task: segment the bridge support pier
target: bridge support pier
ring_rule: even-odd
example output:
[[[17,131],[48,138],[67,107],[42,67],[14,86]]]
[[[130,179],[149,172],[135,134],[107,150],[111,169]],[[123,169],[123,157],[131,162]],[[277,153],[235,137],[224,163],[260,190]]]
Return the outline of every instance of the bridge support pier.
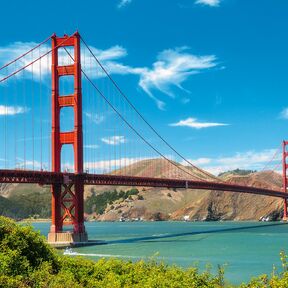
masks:
[[[84,186],[81,178],[76,179],[75,183],[70,183],[68,176],[65,178],[67,182],[63,184],[56,184],[52,185],[52,218],[50,232],[48,235],[48,241],[51,245],[59,247],[62,246],[67,246],[80,245],[83,243],[88,242],[88,236],[85,230],[84,220],[83,199]],[[63,231],[63,225],[73,225],[73,231]]]
[[[48,242],[55,246],[78,245],[87,242],[88,239],[84,224],[83,194],[84,190],[83,175],[83,143],[82,120],[82,95],[81,72],[80,36],[77,32],[71,36],[66,35],[62,37],[53,36],[52,39],[52,137],[52,172],[61,172],[61,150],[64,145],[72,145],[74,152],[74,167],[75,177],[69,180],[69,174],[64,175],[62,183],[58,184],[53,184],[51,189],[52,195],[52,220],[50,232],[48,236]],[[74,130],[67,132],[62,132],[60,128],[60,112],[63,107],[72,107],[74,111]],[[58,66],[58,49],[68,47],[67,46],[75,48],[72,56],[75,64],[62,66]],[[59,78],[73,75],[74,81],[74,92],[70,95],[59,95]],[[63,225],[73,225],[73,231],[63,231]]]

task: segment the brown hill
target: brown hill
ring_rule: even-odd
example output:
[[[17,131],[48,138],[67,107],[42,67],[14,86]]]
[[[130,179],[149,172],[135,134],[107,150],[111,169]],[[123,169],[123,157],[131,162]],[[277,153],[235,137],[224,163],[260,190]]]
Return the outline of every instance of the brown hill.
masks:
[[[122,201],[117,201],[108,207],[103,215],[97,215],[95,219],[104,220],[117,220],[122,217],[129,218],[158,219],[159,217],[164,219],[183,220],[184,215],[191,220],[258,220],[261,218],[270,216],[270,219],[274,219],[279,218],[282,208],[282,200],[271,197],[238,193],[197,190],[185,189],[174,189],[148,188],[138,187],[141,195],[144,200],[140,200],[136,197]],[[125,172],[122,168],[114,173],[123,175],[150,176],[168,178],[172,177],[179,178],[193,178],[189,174],[195,175],[202,179],[212,179],[207,174],[196,169],[177,164],[182,170],[177,169],[163,160],[156,159],[142,161],[125,168]],[[275,189],[281,188],[281,176],[275,172],[269,171],[265,171],[242,176],[226,173],[223,181],[243,185],[248,185],[266,188]],[[98,192],[111,189],[111,187],[94,187],[93,189]],[[127,189],[127,187],[117,187],[117,189]]]
[[[174,212],[171,217],[174,219],[180,219],[184,215],[189,215],[190,219],[227,220],[258,220],[261,218],[270,216],[270,219],[279,218],[282,208],[282,203],[281,199],[271,197],[238,193],[211,191],[196,205],[193,202]],[[281,188],[281,176],[273,171],[268,171],[250,174],[246,176],[231,176],[226,181],[234,184],[254,186],[273,189],[277,189]]]

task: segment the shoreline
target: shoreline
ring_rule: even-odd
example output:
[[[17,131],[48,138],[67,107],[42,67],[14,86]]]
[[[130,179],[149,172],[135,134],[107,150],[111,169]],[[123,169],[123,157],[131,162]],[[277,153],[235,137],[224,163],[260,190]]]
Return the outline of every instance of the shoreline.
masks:
[[[225,222],[223,223],[234,222],[255,222],[272,223],[270,222],[277,223],[288,223],[288,222],[280,220],[271,221],[251,220],[226,220],[208,221],[202,220],[204,221],[198,220],[185,221],[183,220],[164,220],[158,221],[148,220],[136,221],[131,219],[131,220],[124,221],[110,220],[101,221],[97,220],[89,220],[84,222],[87,223],[92,223],[96,222],[103,223],[107,222],[108,223],[113,223],[117,222],[122,223],[147,222],[151,223],[156,222],[173,222],[200,223],[220,223]],[[19,223],[32,223],[30,222],[37,223],[47,223],[51,222],[51,219],[49,218],[34,219],[26,218],[27,219],[15,220],[15,221]]]
[[[42,223],[51,222],[51,219],[47,218],[48,219],[44,218],[38,219],[24,218],[26,219],[16,220],[17,223],[25,223],[29,222],[38,223]]]

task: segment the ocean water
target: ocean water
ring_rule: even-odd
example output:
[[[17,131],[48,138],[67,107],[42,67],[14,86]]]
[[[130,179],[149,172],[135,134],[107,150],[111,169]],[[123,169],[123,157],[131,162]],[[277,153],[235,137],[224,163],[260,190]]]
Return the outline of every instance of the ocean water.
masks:
[[[283,223],[255,222],[88,222],[86,228],[90,239],[97,240],[102,240],[105,244],[76,248],[72,249],[79,254],[87,258],[96,260],[103,257],[117,257],[134,261],[152,258],[170,264],[175,264],[185,268],[197,265],[201,271],[207,266],[212,266],[212,272],[216,271],[218,265],[225,265],[225,276],[231,283],[236,284],[247,281],[253,276],[264,274],[271,274],[274,265],[281,272],[281,264],[279,254],[281,250],[288,251],[288,224]],[[50,223],[36,223],[32,225],[44,235],[48,234]]]

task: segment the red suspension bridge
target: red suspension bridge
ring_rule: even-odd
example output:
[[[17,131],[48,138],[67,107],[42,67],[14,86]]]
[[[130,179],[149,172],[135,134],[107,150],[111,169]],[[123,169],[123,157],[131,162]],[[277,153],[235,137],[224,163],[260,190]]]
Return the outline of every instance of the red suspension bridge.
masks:
[[[108,71],[101,62],[105,62],[105,53],[89,46],[77,32],[70,36],[59,37],[52,35],[39,44],[21,48],[25,50],[0,68],[0,93],[1,97],[0,114],[4,117],[1,128],[0,183],[33,183],[43,185],[51,185],[52,199],[52,223],[48,239],[49,243],[78,242],[87,242],[88,238],[84,225],[83,194],[85,185],[142,186],[227,191],[279,197],[284,199],[284,219],[287,218],[287,149],[288,142],[283,141],[283,189],[279,191],[257,187],[235,185],[226,183],[209,173],[195,166],[166,141],[140,113],[123,92],[108,72],[109,68],[113,69],[113,62],[106,62]],[[161,160],[165,165],[167,173],[163,176],[157,176],[156,158]],[[63,225],[73,225],[73,232],[64,232]],[[137,176],[132,175],[132,167],[139,165]],[[148,164],[147,169],[140,170],[143,161]],[[52,47],[46,44],[52,40]],[[106,144],[100,149],[100,142]],[[8,118],[18,113],[18,117]],[[99,135],[104,135],[101,139]]]

